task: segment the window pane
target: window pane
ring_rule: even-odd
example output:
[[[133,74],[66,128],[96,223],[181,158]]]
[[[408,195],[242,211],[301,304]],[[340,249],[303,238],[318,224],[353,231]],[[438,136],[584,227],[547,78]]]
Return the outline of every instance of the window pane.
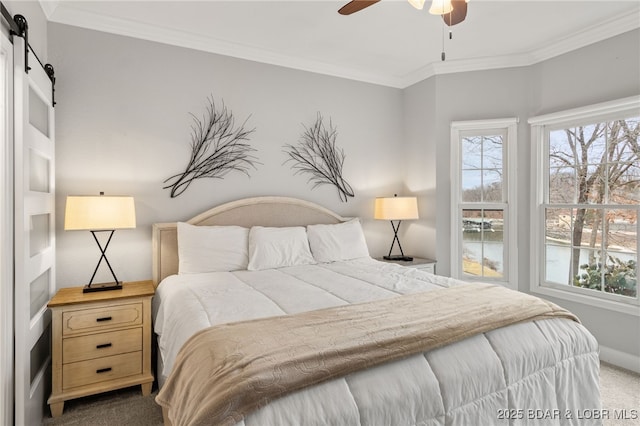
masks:
[[[567,245],[547,244],[545,248],[545,281],[561,284],[571,284],[572,278],[570,272],[571,260],[571,248]]]
[[[483,201],[488,202],[502,202],[503,200],[502,175],[501,170],[484,170],[483,173]]]
[[[575,195],[574,202],[583,203],[600,203],[604,201],[605,190],[606,156],[603,157],[605,150],[605,141],[602,137],[604,125],[573,128],[559,131],[550,132],[549,163],[549,184],[556,183],[556,177],[552,175],[557,172],[565,173],[574,173],[575,185],[572,191]],[[556,193],[564,189],[568,190],[569,186],[565,188],[548,188]],[[575,173],[567,168],[574,167]],[[600,163],[604,159],[605,165]]]
[[[637,297],[637,255],[625,255],[626,260],[616,256],[610,252],[605,262],[606,266],[605,281],[605,291],[611,293],[632,297]]]
[[[600,248],[602,243],[602,233],[603,209],[575,209],[574,211],[572,235],[573,246],[578,248],[583,247],[596,248]]]
[[[550,167],[560,167],[575,166],[575,161],[572,148],[575,144],[574,139],[569,137],[569,130],[559,130],[550,132],[549,137],[549,163]]]
[[[601,204],[606,202],[605,192],[606,182],[606,164],[598,165],[589,164],[577,168],[577,203]]]
[[[562,284],[571,284],[571,276],[570,272],[571,260],[571,246],[573,217],[575,213],[573,209],[546,209],[545,228],[545,277],[546,281]]]
[[[462,139],[461,146],[462,169],[482,169],[482,137],[467,137]]]
[[[558,244],[562,245],[569,246],[571,242],[572,226],[572,221],[573,209],[552,209],[548,208],[546,211],[545,227],[546,243]]]
[[[637,253],[637,233],[638,209],[611,209],[605,211],[605,221],[606,231],[605,236],[606,240],[604,246],[610,252],[632,253],[633,254]]]
[[[482,202],[482,171],[462,171],[462,201],[467,202]]]
[[[504,202],[503,187],[503,135],[494,135],[493,136],[471,137],[464,138],[461,143],[462,150],[461,154],[462,164],[462,200],[466,202]]]
[[[503,138],[500,134],[495,136],[489,136],[484,138],[483,143],[483,168],[488,169],[497,169],[501,170],[503,167]]]
[[[588,164],[599,164],[606,162],[607,142],[605,137],[606,123],[600,123],[598,124],[585,126],[576,128],[577,144],[579,148],[579,154],[586,153]]]
[[[576,172],[574,167],[556,167],[550,168],[549,183],[549,203],[574,203],[576,200]]]
[[[605,291],[628,296],[635,297],[637,293],[637,241],[637,225],[638,213],[637,209],[621,209],[619,210],[606,210],[605,215],[605,238],[606,258]]]
[[[504,253],[503,224],[504,212],[500,210],[491,211],[475,210],[462,210],[462,227],[463,231],[462,252],[463,270],[464,274],[489,278],[502,278],[504,274]]]
[[[599,250],[580,249],[574,248],[574,258],[579,251],[578,261],[576,262],[577,266],[574,270],[574,280],[573,284],[576,286],[600,291],[602,289],[603,281],[603,265]]]
[[[502,278],[504,275],[504,235],[503,231],[504,227],[504,212],[501,210],[484,210],[484,220],[482,230],[482,236],[484,247],[484,252],[483,263],[485,276],[496,277]]]
[[[463,232],[462,249],[463,273],[476,276],[483,276],[481,262],[483,257],[482,246],[480,235],[480,226],[479,224],[482,220],[482,210],[463,210],[462,215],[462,228]]]
[[[627,204],[631,205],[638,204],[640,200],[640,163],[637,161],[631,161],[619,163],[612,163],[608,165],[608,174],[610,178],[608,182],[608,186],[609,202],[613,204]]]

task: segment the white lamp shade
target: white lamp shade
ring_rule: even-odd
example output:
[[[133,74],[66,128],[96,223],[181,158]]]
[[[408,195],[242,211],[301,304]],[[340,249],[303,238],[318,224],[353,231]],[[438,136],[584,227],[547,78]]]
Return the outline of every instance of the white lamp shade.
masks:
[[[430,14],[439,15],[443,15],[449,13],[453,10],[453,6],[450,0],[433,0],[429,12]]]
[[[134,200],[132,196],[109,196],[102,195],[98,196],[68,196],[66,201],[64,230],[107,230],[131,228],[135,228],[136,224]]]
[[[374,216],[375,219],[391,220],[405,220],[418,219],[417,197],[380,197],[375,199]]]
[[[408,0],[409,3],[415,8],[419,10],[422,10],[425,2],[425,0]]]

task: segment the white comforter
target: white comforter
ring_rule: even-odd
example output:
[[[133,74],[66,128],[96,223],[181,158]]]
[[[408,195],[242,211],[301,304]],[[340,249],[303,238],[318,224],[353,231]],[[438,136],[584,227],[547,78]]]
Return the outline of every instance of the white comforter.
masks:
[[[596,341],[584,327],[571,321],[558,319],[519,324],[479,335],[448,346],[324,383],[279,399],[246,417],[243,424],[247,426],[286,425],[480,425],[506,424],[569,425],[601,424],[600,420],[592,420],[600,406],[598,383],[598,354]],[[168,376],[176,356],[184,342],[195,332],[211,325],[261,317],[287,314],[389,297],[456,285],[463,282],[412,269],[368,259],[292,267],[264,271],[178,275],[166,278],[158,287],[154,301],[155,329],[164,366],[163,376]]]

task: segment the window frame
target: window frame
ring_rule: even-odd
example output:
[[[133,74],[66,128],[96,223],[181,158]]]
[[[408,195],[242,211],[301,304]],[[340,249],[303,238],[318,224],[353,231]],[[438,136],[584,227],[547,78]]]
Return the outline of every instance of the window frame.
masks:
[[[450,132],[451,152],[451,209],[452,213],[451,232],[452,238],[450,267],[451,277],[470,281],[478,281],[493,282],[517,290],[518,286],[517,217],[517,172],[516,168],[517,160],[517,136],[518,118],[506,118],[486,120],[457,121],[451,122]],[[461,261],[463,229],[458,225],[462,222],[462,211],[469,208],[489,210],[493,207],[499,207],[503,212],[504,225],[503,238],[504,275],[503,279],[492,279],[488,277],[474,277],[463,273],[463,265]],[[503,179],[502,183],[503,197],[502,202],[462,202],[462,184],[461,144],[462,139],[469,136],[485,136],[499,134],[504,135],[503,154]]]
[[[631,97],[529,118],[528,122],[531,127],[531,218],[530,235],[532,266],[530,272],[530,292],[539,294],[633,315],[640,316],[640,291],[632,298],[603,292],[599,293],[592,290],[569,285],[544,281],[545,262],[545,208],[549,207],[545,199],[549,176],[548,148],[549,144],[549,135],[551,131],[601,122],[618,120],[631,116],[640,116],[640,95]],[[614,204],[593,204],[593,208],[605,208]],[[640,221],[636,222],[638,234],[640,234]],[[640,253],[640,242],[637,242],[637,252]],[[572,206],[580,206],[575,202]]]

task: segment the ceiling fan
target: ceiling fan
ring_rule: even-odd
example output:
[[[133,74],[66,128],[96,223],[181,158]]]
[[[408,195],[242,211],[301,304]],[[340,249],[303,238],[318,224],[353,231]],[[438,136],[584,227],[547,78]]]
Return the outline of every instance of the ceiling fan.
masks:
[[[461,22],[466,18],[467,12],[467,2],[470,0],[433,0],[432,4],[429,10],[430,14],[441,15],[444,21],[448,26],[452,26]],[[343,15],[349,15],[359,11],[379,2],[381,0],[352,0],[339,9],[339,13]],[[408,0],[411,5],[420,10],[424,7],[425,0]]]

